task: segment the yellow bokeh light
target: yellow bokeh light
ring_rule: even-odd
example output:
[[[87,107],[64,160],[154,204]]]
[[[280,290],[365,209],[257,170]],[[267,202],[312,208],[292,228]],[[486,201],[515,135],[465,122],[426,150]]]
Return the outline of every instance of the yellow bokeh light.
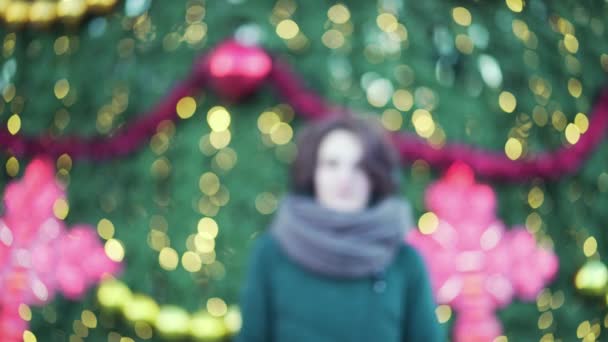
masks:
[[[221,317],[227,314],[228,308],[226,304],[222,299],[218,298],[210,298],[207,302],[206,308],[210,315],[217,317]]]
[[[516,160],[521,157],[521,156],[523,152],[523,146],[521,142],[517,139],[515,138],[509,138],[506,143],[504,149],[506,154],[508,158],[512,160]]]
[[[210,216],[211,217],[216,216],[219,211],[220,207],[213,202],[208,196],[204,196],[199,199],[198,204],[198,209],[200,213],[206,216]]]
[[[452,11],[452,16],[455,22],[458,24],[462,26],[468,26],[472,23],[472,18],[471,14],[468,9],[467,9],[463,7],[455,7]]]
[[[557,24],[557,28],[560,33],[564,35],[569,34],[573,34],[575,31],[574,27],[571,22],[567,20],[568,19],[562,17],[558,17]]]
[[[21,120],[19,115],[18,114],[14,114],[8,119],[7,124],[7,128],[10,134],[14,135],[18,133],[21,128]]]
[[[591,327],[589,321],[586,320],[579,324],[579,325],[577,328],[577,337],[582,338],[583,338],[587,335],[588,335],[591,330]]]
[[[210,196],[216,194],[220,187],[220,182],[219,177],[215,174],[211,172],[207,172],[200,176],[199,183],[199,187],[202,193]]]
[[[417,109],[412,116],[412,122],[416,131],[418,135],[424,138],[428,138],[432,136],[436,128],[435,124],[430,113],[426,110],[422,109]]]
[[[169,147],[170,139],[168,135],[164,133],[160,132],[156,134],[150,139],[150,148],[155,154],[160,155],[164,154],[167,150]]]
[[[258,211],[259,212],[265,215],[271,214],[276,210],[278,203],[276,196],[273,193],[265,192],[258,195],[255,200],[255,206]]]
[[[54,89],[54,93],[57,99],[62,99],[66,97],[70,90],[70,86],[68,81],[65,79],[59,79],[55,84]]]
[[[2,95],[6,103],[8,103],[12,101],[16,94],[16,88],[14,84],[7,84],[2,92]]]
[[[573,54],[577,52],[579,47],[579,43],[577,39],[574,35],[567,33],[564,37],[564,45],[565,47],[568,51],[569,52]]]
[[[176,251],[169,247],[164,247],[159,254],[159,263],[162,268],[169,271],[175,270],[179,262],[179,257]]]
[[[452,315],[452,311],[450,306],[448,305],[438,305],[435,311],[436,316],[440,324],[441,323],[445,323],[449,321]]]
[[[577,143],[579,141],[581,133],[578,127],[574,124],[571,123],[567,125],[567,126],[564,133],[565,137],[568,142],[569,143],[573,145]]]
[[[16,177],[18,173],[20,168],[19,162],[15,157],[11,156],[7,161],[5,166],[7,174],[12,177]]]
[[[258,128],[262,133],[269,134],[273,126],[281,121],[279,116],[276,112],[270,111],[264,111],[258,118],[257,122]]]
[[[147,237],[148,241],[147,241],[149,246],[153,249],[157,251],[163,250],[161,249],[168,246],[169,246],[170,241],[168,237],[164,232],[158,230],[152,229],[154,230],[151,230]]]
[[[582,86],[581,82],[577,79],[573,78],[570,78],[568,82],[568,90],[571,95],[576,98],[580,97],[582,93]]]
[[[298,32],[298,33],[293,39],[287,40],[286,44],[289,49],[295,51],[300,52],[307,48],[310,44],[309,40],[305,35],[300,32]]]
[[[565,299],[564,292],[560,290],[555,292],[551,298],[551,309],[555,310],[558,309],[564,305]]]
[[[528,196],[528,202],[531,208],[536,209],[540,207],[544,202],[544,193],[539,187],[535,186],[529,191]]]
[[[207,234],[202,234],[200,233],[195,235],[194,242],[194,246],[196,250],[200,253],[204,253],[203,254],[212,252],[215,248],[215,240]]]
[[[153,215],[150,219],[150,223],[149,225],[150,229],[156,229],[165,232],[167,231],[169,227],[166,218],[160,215]]]
[[[587,116],[583,113],[579,113],[575,116],[574,123],[578,128],[581,134],[583,134],[588,130],[589,126],[589,121]]]
[[[524,4],[523,0],[505,0],[507,5],[510,10],[517,13],[522,11],[523,10]]]
[[[55,40],[55,42],[53,45],[53,50],[55,50],[55,54],[59,56],[60,55],[62,55],[68,51],[70,47],[70,38],[67,36],[61,36]]]
[[[507,91],[504,91],[500,93],[499,98],[499,105],[502,110],[507,113],[511,113],[515,110],[517,103],[515,96],[511,93]]]
[[[551,311],[547,311],[540,315],[539,319],[538,320],[538,328],[542,330],[547,329],[552,325],[553,321],[553,315]]]
[[[63,220],[66,218],[69,212],[69,206],[67,202],[64,198],[59,198],[54,202],[53,209],[54,214],[58,219]]]
[[[125,251],[124,252],[124,248],[122,244],[119,240],[113,239],[107,240],[104,247],[106,255],[112,260],[117,262],[121,262],[123,260]]]
[[[216,106],[211,108],[208,112],[207,117],[207,121],[210,127],[214,131],[222,131],[226,130],[230,126],[231,118],[229,113],[224,107],[220,106]]]
[[[242,326],[242,316],[240,311],[238,307],[232,304],[228,309],[228,311],[224,318],[225,325],[229,332],[234,333],[238,332]]]
[[[214,219],[207,217],[203,217],[205,218],[200,219],[198,223],[197,229],[199,233],[206,235],[207,235],[211,238],[215,238],[218,234],[219,229],[218,225]]]
[[[604,71],[608,72],[608,54],[602,54],[600,57],[600,63]]]
[[[540,106],[536,106],[533,111],[533,115],[532,116],[534,121],[537,125],[541,127],[545,126],[548,122],[548,116],[549,116],[545,108],[544,108]]]
[[[81,338],[84,337],[88,336],[88,328],[79,320],[75,320],[72,325],[73,329],[75,335],[81,337]]]
[[[183,119],[186,119],[192,117],[196,110],[197,106],[197,104],[193,97],[185,97],[181,99],[177,103],[176,107],[176,111],[179,117]]]
[[[31,331],[27,330],[26,329],[23,333],[23,342],[35,342],[37,341],[36,337]]]
[[[530,32],[528,28],[528,25],[523,21],[518,19],[514,19],[512,23],[512,28],[514,35],[520,39],[520,40],[525,41],[529,38],[530,34]]]
[[[200,256],[203,263],[203,264],[208,265],[209,265],[213,264],[216,260],[216,255],[215,251],[211,251],[213,252],[201,254]]]
[[[213,160],[221,169],[226,171],[232,169],[235,165],[237,161],[237,154],[233,149],[229,148],[224,148],[219,151]]]
[[[439,224],[439,220],[437,216],[432,212],[426,212],[419,218],[418,225],[419,230],[421,233],[426,235],[431,234],[435,232]]]
[[[404,89],[399,89],[394,92],[392,99],[393,104],[398,110],[403,111],[409,111],[412,107],[414,102],[413,95],[408,91]]]
[[[109,220],[105,218],[103,218],[98,222],[97,227],[97,231],[100,237],[101,237],[106,240],[113,238],[115,231],[115,229],[113,223]]]
[[[554,111],[551,117],[552,124],[556,130],[561,131],[563,131],[566,127],[568,123],[567,124],[567,119],[564,113],[558,110],[557,110],[555,111]]]
[[[71,157],[67,154],[64,153],[58,158],[56,164],[58,169],[64,169],[68,171],[70,171],[72,167],[72,161]]]
[[[597,246],[598,248],[597,240],[592,236],[586,239],[583,245],[583,250],[584,254],[586,257],[590,257],[594,255],[597,251]]]
[[[186,40],[189,44],[194,44],[198,43],[203,40],[203,39],[207,33],[207,25],[204,23],[193,23],[187,27],[186,31],[184,34],[184,36]]]
[[[230,144],[232,136],[231,132],[229,130],[226,130],[222,131],[212,131],[209,136],[209,141],[212,146],[216,149],[220,150],[226,147]]]
[[[158,317],[159,309],[158,305],[154,299],[146,295],[140,294],[135,294],[124,301],[122,311],[126,319],[132,322],[136,322],[141,321],[151,323]]]
[[[323,44],[329,48],[334,49],[340,48],[340,47],[344,45],[345,41],[345,37],[344,37],[343,33],[335,29],[330,29],[323,34],[322,39]]]
[[[93,312],[89,310],[84,310],[81,315],[81,319],[84,325],[88,328],[93,329],[97,327],[97,318]]]
[[[288,124],[283,122],[279,122],[281,123],[276,124],[271,128],[270,133],[270,138],[273,143],[278,145],[282,145],[286,144],[290,142],[293,136],[293,131],[292,127]]]
[[[182,256],[182,260],[181,258],[182,265],[187,271],[192,273],[197,272],[201,269],[202,265],[202,262],[198,254],[195,253],[191,251],[186,251]]]
[[[465,34],[458,34],[456,37],[455,42],[456,48],[461,52],[465,54],[470,54],[473,52],[474,46],[473,42],[469,36]]]
[[[350,12],[346,6],[342,4],[336,4],[329,8],[327,15],[329,19],[333,22],[337,24],[343,24],[347,22],[350,18]]]
[[[186,336],[190,330],[190,315],[186,310],[178,306],[172,305],[163,305],[160,310],[155,325],[161,335],[170,336]]]
[[[534,212],[530,214],[529,214],[526,220],[525,225],[527,230],[531,233],[535,233],[539,231],[542,225],[542,219],[538,213]]]
[[[549,310],[550,306],[550,302],[552,297],[551,291],[549,289],[545,289],[538,294],[536,298],[536,304],[539,311],[539,312],[543,312]]]
[[[278,23],[276,27],[276,31],[277,35],[283,39],[287,39],[285,40],[291,39],[297,36],[299,32],[299,28],[297,24],[293,20],[289,19],[285,19]]]
[[[30,321],[32,317],[32,313],[30,308],[28,305],[24,304],[20,304],[18,308],[18,312],[21,319],[25,321]]]
[[[161,179],[167,178],[171,171],[171,164],[169,160],[165,157],[161,157],[154,161],[151,166],[151,173],[156,177],[160,179]]]
[[[376,22],[379,28],[385,32],[393,32],[398,29],[398,24],[399,24],[396,17],[391,13],[382,13],[376,18]]]
[[[383,112],[381,117],[381,121],[383,125],[387,130],[394,131],[399,131],[403,123],[403,118],[401,114],[398,110],[392,109],[388,109]]]
[[[134,329],[137,336],[142,339],[149,339],[153,337],[153,332],[152,328],[149,323],[139,321],[135,322]]]
[[[97,299],[102,306],[113,309],[122,308],[126,301],[127,301],[131,298],[132,294],[129,288],[123,283],[112,278],[107,279],[109,280],[104,280],[99,287],[97,291]]]
[[[211,202],[219,206],[225,206],[228,202],[230,198],[230,194],[227,188],[223,186],[220,186],[220,188],[216,194],[211,197],[210,198]]]

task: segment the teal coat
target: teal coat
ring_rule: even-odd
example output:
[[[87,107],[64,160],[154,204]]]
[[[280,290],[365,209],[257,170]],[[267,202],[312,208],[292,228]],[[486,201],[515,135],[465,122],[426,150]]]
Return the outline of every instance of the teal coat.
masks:
[[[281,249],[277,241],[267,232],[257,238],[252,250],[247,278],[242,291],[241,307],[243,320],[242,328],[235,342],[406,342],[441,342],[445,341],[444,333],[435,316],[435,307],[426,270],[420,255],[410,246],[403,244],[395,258],[383,275],[352,279],[330,278],[313,273],[292,262]]]

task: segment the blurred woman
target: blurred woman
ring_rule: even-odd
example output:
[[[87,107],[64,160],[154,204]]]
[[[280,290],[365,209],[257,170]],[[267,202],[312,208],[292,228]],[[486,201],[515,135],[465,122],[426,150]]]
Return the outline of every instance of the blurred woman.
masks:
[[[444,334],[435,317],[435,307],[426,269],[419,254],[404,242],[405,230],[413,226],[410,206],[397,192],[399,185],[399,168],[397,154],[379,124],[374,119],[351,116],[338,116],[306,127],[297,138],[298,152],[291,170],[291,190],[282,200],[269,230],[258,237],[252,250],[247,278],[242,293],[241,305],[243,324],[236,342],[357,342],[445,341]]]

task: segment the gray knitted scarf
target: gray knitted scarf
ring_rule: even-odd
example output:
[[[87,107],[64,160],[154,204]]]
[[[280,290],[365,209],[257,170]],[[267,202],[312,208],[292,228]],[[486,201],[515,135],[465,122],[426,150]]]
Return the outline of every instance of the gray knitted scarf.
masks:
[[[403,242],[406,229],[412,226],[411,208],[405,200],[395,196],[387,198],[361,212],[349,213],[339,212],[323,207],[311,197],[289,194],[282,201],[270,229],[271,234],[278,240],[279,244],[290,259],[308,270],[327,276],[346,278],[354,278],[374,274],[382,271],[392,260],[398,248]]]

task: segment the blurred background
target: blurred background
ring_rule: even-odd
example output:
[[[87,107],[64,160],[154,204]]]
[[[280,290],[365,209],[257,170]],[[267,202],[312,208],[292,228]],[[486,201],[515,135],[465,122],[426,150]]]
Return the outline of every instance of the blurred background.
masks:
[[[173,1],[145,0],[2,0],[1,7],[0,111],[2,148],[0,178],[5,202],[9,184],[26,180],[26,169],[42,153],[65,194],[51,204],[53,218],[69,230],[82,225],[96,234],[89,245],[76,246],[83,264],[44,285],[57,287],[57,295],[15,304],[15,312],[0,314],[3,328],[25,325],[21,334],[26,341],[110,341],[228,340],[239,328],[238,298],[252,239],[266,228],[287,185],[287,167],[296,152],[293,137],[307,118],[264,80],[263,63],[250,63],[226,84],[211,84],[210,75],[200,76],[201,59],[229,39],[265,50],[227,51],[235,60],[229,72],[234,72],[247,55],[269,53],[273,62],[289,66],[297,83],[325,102],[378,116],[387,130],[413,135],[438,151],[455,142],[486,151],[507,161],[520,161],[540,153],[569,149],[585,137],[594,116],[608,115],[600,97],[608,70],[608,3],[604,1],[404,1],[186,0]],[[495,217],[509,227],[517,226],[531,234],[538,245],[557,254],[559,269],[531,299],[514,297],[494,312],[503,326],[497,341],[597,341],[608,337],[606,246],[608,218],[608,148],[601,130],[579,158],[561,160],[568,164],[550,177],[532,176],[494,177],[490,172],[474,175],[497,194]],[[36,250],[36,244],[24,241],[18,249],[16,225],[0,228],[0,307],[9,310],[11,288],[26,291],[37,288],[33,271],[23,272],[39,259],[24,257],[23,251]],[[434,161],[417,158],[404,161],[402,195],[411,200],[421,235],[431,235],[441,214],[432,214],[425,201],[425,191],[444,174]],[[115,280],[90,280],[85,289],[71,292],[59,278],[89,272],[88,250],[103,250],[112,264]],[[44,192],[31,180],[29,192],[19,209],[34,216]],[[446,301],[437,308],[438,320],[451,332],[459,311]],[[64,253],[53,243],[50,260],[39,272],[53,273]],[[89,136],[98,139],[94,148],[83,147]],[[42,233],[30,227],[31,242]],[[79,137],[60,144],[54,142],[66,137]],[[233,90],[240,85],[252,91]]]

